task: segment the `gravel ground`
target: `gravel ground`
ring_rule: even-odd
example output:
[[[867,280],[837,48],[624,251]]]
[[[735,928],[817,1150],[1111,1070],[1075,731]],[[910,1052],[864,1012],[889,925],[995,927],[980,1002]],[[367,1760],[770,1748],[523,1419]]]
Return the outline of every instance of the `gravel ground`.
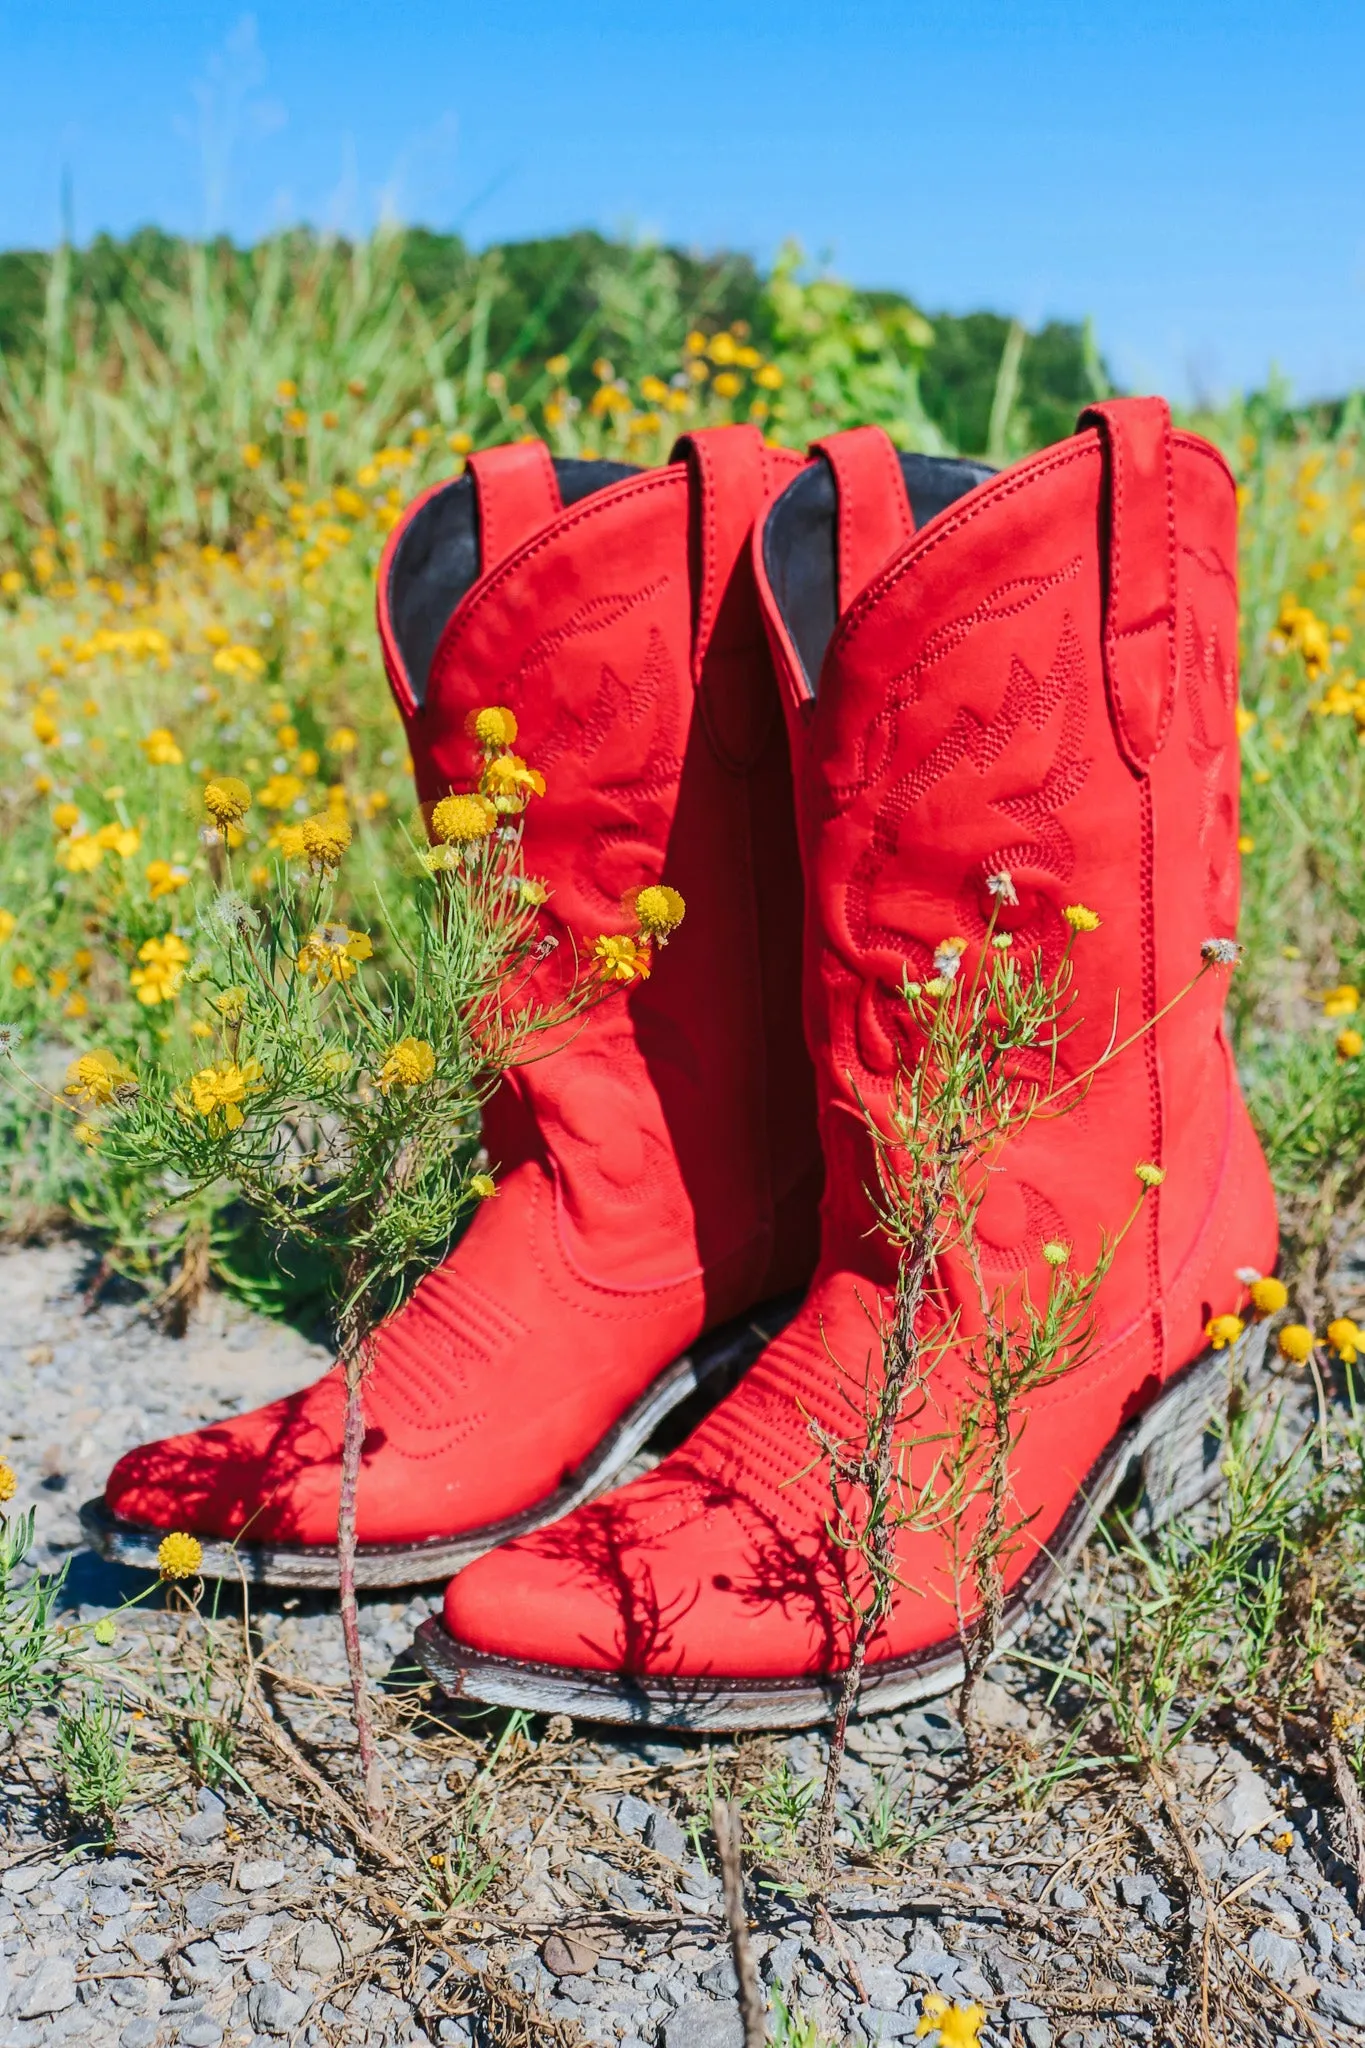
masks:
[[[437,1603],[435,1589],[406,1601],[367,1599],[362,1624],[379,1697],[391,1809],[373,1853],[350,1808],[351,1755],[336,1612],[312,1596],[253,1597],[256,1676],[229,1775],[208,1792],[186,1765],[182,1721],[147,1701],[135,1728],[133,1792],[107,1848],[73,1833],[52,1769],[51,1719],[42,1715],[1,1762],[0,2048],[80,2039],[92,2048],[345,2043],[627,2043],[629,2048],[739,2048],[742,2037],[705,1816],[713,1778],[753,1790],[763,1848],[750,1890],[762,1979],[838,2044],[913,2039],[927,1992],[986,2008],[985,2041],[1040,2047],[1197,2040],[1206,1978],[1212,2040],[1365,2041],[1365,1939],[1328,1814],[1311,1806],[1271,1750],[1239,1738],[1181,1749],[1165,1801],[1103,1764],[1050,1780],[1060,1732],[1019,1668],[998,1671],[983,1693],[996,1766],[984,1791],[963,1788],[960,1730],[948,1705],[869,1720],[853,1729],[844,1780],[848,1873],[815,1925],[791,1881],[793,1820],[824,1757],[813,1736],[705,1744],[598,1739],[592,1729],[456,1715],[404,1676],[412,1629]],[[84,1311],[87,1253],[64,1243],[0,1253],[0,1376],[19,1506],[38,1504],[38,1561],[47,1569],[70,1556],[66,1619],[92,1622],[147,1585],[82,1550],[76,1512],[125,1446],[268,1398],[312,1378],[326,1356],[298,1336],[212,1297],[180,1341],[156,1332],[130,1299]],[[217,1656],[216,1698],[243,1685],[242,1631],[233,1588],[212,1627],[160,1600],[121,1620],[111,1657],[137,1683],[179,1692]]]

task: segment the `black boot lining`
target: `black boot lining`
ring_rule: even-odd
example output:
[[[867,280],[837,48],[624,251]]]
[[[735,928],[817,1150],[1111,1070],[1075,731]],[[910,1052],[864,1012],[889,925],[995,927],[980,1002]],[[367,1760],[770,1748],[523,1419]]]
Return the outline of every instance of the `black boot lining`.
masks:
[[[763,539],[764,565],[777,604],[799,656],[812,694],[816,691],[823,658],[838,621],[837,497],[833,471],[823,458],[800,473],[775,502],[766,519]],[[947,507],[997,473],[989,466],[962,459],[911,454],[899,456],[917,531]]]
[[[424,703],[432,660],[448,619],[482,572],[477,497],[472,475],[465,473],[438,490],[409,524],[395,552],[389,573],[388,608],[393,633],[414,700]],[[601,460],[554,459],[562,502],[567,506],[638,473],[637,466]]]

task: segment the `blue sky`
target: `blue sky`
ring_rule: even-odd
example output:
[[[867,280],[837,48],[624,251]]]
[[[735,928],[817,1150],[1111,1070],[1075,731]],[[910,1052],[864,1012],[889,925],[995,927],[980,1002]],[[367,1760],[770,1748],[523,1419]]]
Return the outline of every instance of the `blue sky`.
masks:
[[[152,221],[184,232],[223,227],[244,238],[297,219],[356,232],[387,213],[488,241],[593,224],[767,256],[789,234],[859,283],[901,287],[929,309],[998,308],[1029,320],[1093,315],[1103,347],[1127,383],[1184,398],[1257,382],[1277,363],[1303,397],[1365,381],[1365,8],[1356,0],[1290,4],[1090,0],[834,0],[834,4],[548,5],[539,0],[473,9],[463,0],[262,0],[253,11],[208,0],[0,1],[6,119],[0,137],[0,246],[50,244],[58,231],[65,174],[77,238]]]

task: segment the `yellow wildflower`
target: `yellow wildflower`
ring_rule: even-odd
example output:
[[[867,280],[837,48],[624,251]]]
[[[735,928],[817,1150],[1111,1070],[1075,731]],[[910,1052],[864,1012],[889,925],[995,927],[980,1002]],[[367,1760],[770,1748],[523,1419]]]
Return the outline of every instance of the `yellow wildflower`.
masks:
[[[80,1056],[68,1065],[63,1093],[85,1108],[106,1106],[137,1086],[135,1076],[112,1051],[102,1049]]]
[[[320,765],[320,756],[314,749],[304,749],[299,752],[296,763],[299,774],[304,777],[309,779],[317,775]]]
[[[88,1000],[84,994],[78,991],[70,996],[63,1008],[63,1016],[72,1019],[78,1019],[88,1014],[89,1006]]]
[[[921,2016],[916,2028],[916,2037],[921,2038],[929,2034],[937,2034],[939,2048],[979,2048],[979,2035],[986,2018],[985,2008],[976,2003],[964,2006],[951,2002],[939,1992],[926,1994],[923,1999]]]
[[[1292,1363],[1302,1365],[1311,1358],[1316,1342],[1313,1331],[1303,1324],[1287,1324],[1278,1333],[1278,1348],[1282,1357]]]
[[[239,449],[239,455],[244,467],[251,471],[259,467],[262,459],[262,452],[258,444],[250,442],[241,445]]]
[[[4,945],[12,936],[17,927],[17,920],[14,914],[7,909],[0,908],[0,946]]]
[[[142,965],[132,970],[130,981],[140,1004],[148,1008],[174,1000],[190,958],[189,948],[178,935],[172,933],[163,938],[150,938],[139,948],[138,959]]]
[[[1354,985],[1342,984],[1325,993],[1321,999],[1324,1015],[1330,1019],[1353,1015],[1359,1007],[1360,998],[1358,989]]]
[[[497,1196],[498,1190],[493,1176],[483,1171],[471,1176],[468,1185],[468,1192],[480,1201]]]
[[[515,716],[507,707],[493,706],[471,711],[466,718],[466,731],[487,748],[510,747],[515,744],[518,733],[518,724]]]
[[[145,872],[150,895],[155,900],[175,893],[189,882],[189,872],[185,867],[173,864],[162,858],[149,863]]]
[[[60,731],[56,722],[45,708],[39,706],[33,713],[31,723],[33,734],[43,746],[55,746],[60,736]]]
[[[314,975],[320,987],[331,981],[345,982],[356,973],[357,963],[372,957],[372,942],[366,933],[351,930],[343,924],[329,924],[317,928],[305,943],[297,958],[296,969],[301,975]]]
[[[157,1559],[162,1579],[177,1580],[192,1577],[200,1570],[203,1555],[202,1546],[197,1538],[187,1533],[171,1532],[163,1538],[158,1546]]]
[[[543,795],[546,787],[544,775],[530,767],[521,757],[510,753],[494,756],[486,765],[480,782],[483,795],[491,799],[496,809],[503,813],[516,813],[524,809],[532,794]]]
[[[633,906],[641,934],[664,943],[680,925],[685,915],[685,903],[680,893],[669,885],[659,884],[645,886],[636,893]]]
[[[225,1021],[230,1024],[240,1023],[245,1015],[247,1006],[247,990],[240,986],[233,986],[218,993],[213,999],[213,1005]]]
[[[340,756],[345,756],[355,752],[358,745],[358,736],[354,729],[343,725],[336,728],[328,737],[326,741],[327,750],[331,753]]]
[[[1348,1366],[1356,1363],[1360,1351],[1365,1348],[1365,1335],[1351,1317],[1339,1317],[1328,1324],[1326,1334],[1327,1341],[1339,1359]]]
[[[1160,1186],[1166,1177],[1166,1170],[1154,1163],[1144,1162],[1139,1164],[1134,1168],[1136,1176],[1144,1187],[1148,1188]]]
[[[1095,912],[1082,904],[1073,904],[1064,907],[1062,914],[1066,922],[1076,932],[1092,932],[1099,927],[1101,920]]]
[[[333,810],[316,814],[304,820],[301,827],[302,850],[316,873],[337,869],[351,841],[351,828],[343,815]]]
[[[126,860],[139,850],[142,836],[137,828],[124,826],[115,821],[99,828],[94,837],[102,848],[116,853]]]
[[[155,766],[178,766],[183,763],[184,757],[170,730],[163,726],[152,730],[140,743],[149,764]]]
[[[17,1481],[13,1469],[6,1460],[0,1458],[0,1504],[6,1503],[13,1498],[17,1489]]]
[[[31,968],[25,962],[16,962],[11,971],[11,984],[18,989],[32,988],[35,984],[36,978]]]
[[[101,864],[105,848],[100,836],[81,832],[60,843],[55,854],[58,865],[70,873],[93,873]]]
[[[1060,1241],[1049,1241],[1042,1246],[1042,1256],[1046,1264],[1053,1268],[1059,1268],[1068,1261],[1070,1254],[1068,1246]]]
[[[388,1094],[395,1088],[413,1088],[428,1082],[435,1073],[435,1053],[428,1041],[406,1036],[391,1048],[378,1072],[377,1079],[381,1092]]]
[[[438,841],[446,843],[465,843],[487,837],[498,820],[495,806],[481,794],[454,794],[441,799],[433,808],[430,821],[432,833]]]
[[[102,1134],[97,1127],[85,1121],[80,1121],[74,1127],[73,1136],[89,1150],[95,1149],[100,1142]]]
[[[263,674],[266,666],[264,659],[256,649],[246,645],[234,643],[218,650],[214,655],[212,665],[215,671],[235,677],[254,680]]]
[[[303,783],[296,774],[272,774],[260,792],[258,800],[263,811],[287,811],[303,794]],[[289,741],[281,740],[282,745],[289,745]]]
[[[57,831],[64,835],[73,831],[79,822],[81,813],[78,806],[69,802],[64,802],[54,806],[52,813],[52,822]]]
[[[1235,1344],[1243,1335],[1245,1326],[1241,1318],[1235,1314],[1227,1313],[1212,1317],[1205,1326],[1205,1335],[1212,1349],[1216,1351]]]
[[[545,903],[550,893],[546,884],[536,878],[522,877],[519,884],[520,892],[523,904],[534,907]]]
[[[1335,1051],[1341,1060],[1352,1060],[1358,1058],[1365,1050],[1365,1035],[1353,1028],[1347,1027],[1337,1034],[1335,1041]]]
[[[253,1059],[241,1066],[229,1059],[196,1071],[190,1078],[187,1090],[177,1090],[172,1100],[183,1115],[197,1115],[205,1121],[214,1135],[240,1128],[244,1120],[243,1105],[251,1095],[262,1092],[266,1085],[260,1061]]]
[[[203,803],[206,812],[220,828],[238,825],[251,807],[252,795],[248,786],[236,777],[218,777],[209,781],[203,790]]]
[[[648,951],[640,947],[634,937],[602,935],[596,941],[593,952],[603,979],[628,984],[639,978],[647,978],[651,970],[651,961]]]
[[[272,828],[269,844],[278,850],[285,860],[301,859],[305,853],[302,825],[281,823]]]
[[[1273,1277],[1264,1277],[1251,1282],[1249,1289],[1251,1304],[1258,1315],[1268,1316],[1278,1313],[1287,1305],[1288,1291],[1282,1281]]]

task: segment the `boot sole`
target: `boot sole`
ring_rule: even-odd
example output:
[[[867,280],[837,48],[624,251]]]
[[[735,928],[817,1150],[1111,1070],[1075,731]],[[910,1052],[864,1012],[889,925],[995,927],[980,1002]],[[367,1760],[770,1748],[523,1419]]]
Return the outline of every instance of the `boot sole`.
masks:
[[[664,1370],[557,1490],[521,1513],[474,1530],[421,1543],[357,1546],[355,1574],[358,1589],[393,1588],[446,1579],[495,1547],[559,1519],[608,1488],[666,1418],[694,1396],[733,1385],[796,1311],[800,1297],[793,1294],[769,1301],[702,1338]],[[205,1578],[245,1578],[249,1583],[334,1591],[339,1584],[336,1547],[236,1542],[203,1537],[200,1572]],[[84,1503],[79,1514],[85,1537],[95,1551],[110,1561],[144,1570],[158,1570],[157,1550],[167,1529],[121,1520],[98,1498]]]
[[[716,1733],[809,1726],[832,1717],[839,1693],[839,1679],[758,1680],[640,1677],[520,1662],[462,1646],[436,1617],[416,1631],[415,1652],[428,1675],[448,1697],[608,1724]],[[1041,1552],[1013,1593],[1005,1612],[998,1648],[1005,1651],[1024,1634],[1035,1611],[1053,1597],[1121,1488],[1138,1479],[1143,1490],[1129,1523],[1143,1537],[1210,1496],[1220,1484],[1221,1444],[1211,1425],[1226,1392],[1228,1361],[1209,1352],[1185,1370],[1153,1404],[1115,1437],[1078,1493],[1046,1552]],[[960,1683],[964,1672],[956,1641],[868,1668],[861,1688],[859,1712],[883,1712],[939,1697]],[[1267,1333],[1264,1325],[1254,1327],[1236,1348],[1236,1364],[1249,1382],[1262,1371]]]

